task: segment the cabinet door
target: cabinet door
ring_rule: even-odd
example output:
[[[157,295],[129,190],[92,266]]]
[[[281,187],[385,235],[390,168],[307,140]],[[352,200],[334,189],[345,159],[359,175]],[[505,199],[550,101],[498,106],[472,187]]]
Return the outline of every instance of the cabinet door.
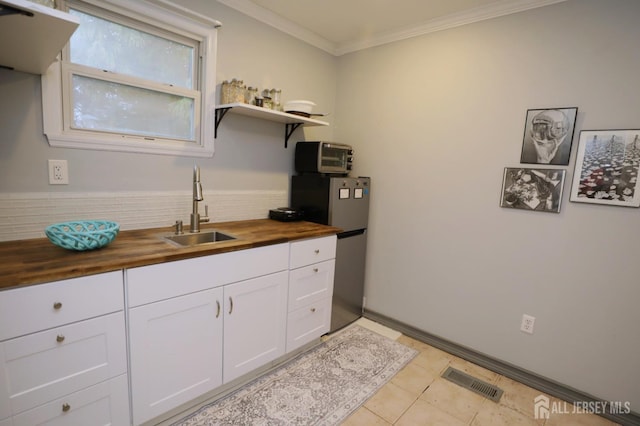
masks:
[[[123,312],[116,313],[84,321],[6,341],[0,344],[0,374],[1,386],[6,389],[9,398],[11,410],[14,415],[65,395],[126,372],[126,346],[124,316]]]
[[[134,424],[139,424],[157,416],[221,385],[222,381],[222,288],[216,288],[130,309],[129,318],[130,340],[130,368]]]
[[[226,383],[284,354],[286,341],[287,294],[288,280],[288,272],[281,272],[229,285],[224,287],[225,312],[224,325],[224,371],[223,378]]]
[[[82,390],[15,416],[13,420],[13,426],[53,425],[112,426],[130,425],[127,376],[123,375]]]

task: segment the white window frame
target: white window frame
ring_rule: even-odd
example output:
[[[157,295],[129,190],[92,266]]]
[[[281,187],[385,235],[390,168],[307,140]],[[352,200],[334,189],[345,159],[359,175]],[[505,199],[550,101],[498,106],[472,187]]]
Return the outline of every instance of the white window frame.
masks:
[[[165,138],[153,138],[108,132],[96,132],[71,128],[69,119],[72,115],[72,108],[69,101],[71,94],[71,85],[64,81],[65,75],[71,77],[65,70],[70,69],[79,70],[80,66],[63,61],[63,56],[59,55],[57,59],[42,76],[43,128],[50,146],[58,147],[129,152],[198,157],[212,157],[214,152],[217,29],[221,26],[219,22],[163,0],[81,0],[85,3],[122,15],[199,42],[199,57],[194,65],[198,67],[199,85],[197,92],[184,90],[188,98],[198,93],[199,99],[195,103],[194,118],[196,134],[196,143]],[[135,78],[128,78],[124,84],[130,84]],[[89,73],[78,72],[77,74],[95,77]],[[176,88],[172,88],[172,93],[176,92]]]

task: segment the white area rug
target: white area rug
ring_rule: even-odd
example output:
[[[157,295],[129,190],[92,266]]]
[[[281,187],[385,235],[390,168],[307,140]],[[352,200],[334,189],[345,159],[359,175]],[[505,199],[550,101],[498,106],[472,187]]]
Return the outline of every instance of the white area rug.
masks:
[[[244,387],[218,401],[204,407],[173,425],[177,426],[242,425],[336,425],[350,415],[413,358],[417,355],[417,351],[379,334],[355,324],[346,328],[311,350],[295,358],[276,370],[250,383]]]

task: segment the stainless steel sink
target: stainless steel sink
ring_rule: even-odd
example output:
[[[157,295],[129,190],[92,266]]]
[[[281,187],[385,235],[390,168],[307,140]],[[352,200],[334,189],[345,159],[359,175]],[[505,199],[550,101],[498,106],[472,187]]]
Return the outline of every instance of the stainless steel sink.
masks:
[[[179,246],[193,246],[205,244],[209,244],[238,239],[236,237],[217,231],[204,231],[197,233],[190,233],[178,235],[167,235],[161,236],[161,238],[171,243],[173,243]]]

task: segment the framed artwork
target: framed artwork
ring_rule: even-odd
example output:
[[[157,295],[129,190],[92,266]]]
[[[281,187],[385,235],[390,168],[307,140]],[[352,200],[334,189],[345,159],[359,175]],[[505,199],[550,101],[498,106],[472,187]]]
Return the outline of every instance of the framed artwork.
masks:
[[[528,109],[526,116],[521,159],[520,163],[560,165],[568,165],[578,108],[574,107],[566,108]]]
[[[566,171],[561,169],[515,168],[504,168],[501,202],[501,207],[519,209],[559,213]]]
[[[586,130],[580,132],[579,142],[574,176],[572,184],[570,200],[576,202],[580,202],[619,206],[640,207],[640,195],[638,185],[638,173],[640,166],[640,130]]]

